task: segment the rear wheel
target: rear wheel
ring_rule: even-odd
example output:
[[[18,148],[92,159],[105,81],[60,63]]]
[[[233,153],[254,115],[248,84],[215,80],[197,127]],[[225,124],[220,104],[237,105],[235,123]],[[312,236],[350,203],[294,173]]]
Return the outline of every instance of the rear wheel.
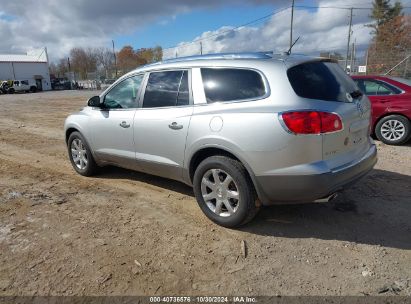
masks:
[[[194,183],[194,191],[198,204],[207,217],[216,223],[222,226],[231,228],[240,226],[250,221],[257,213],[259,208],[257,204],[257,199],[253,185],[243,165],[239,162],[228,157],[222,156],[213,156],[202,161],[195,171],[193,185]]]
[[[406,117],[399,115],[391,115],[383,118],[377,123],[375,133],[378,139],[386,144],[393,145],[399,145],[403,144],[409,140],[411,134],[410,131],[410,121]]]
[[[68,151],[70,160],[73,167],[80,175],[86,176],[90,176],[94,175],[98,168],[95,162],[91,152],[83,136],[78,132],[74,132],[70,134],[68,142]]]
[[[31,86],[33,87],[30,87],[30,92],[35,93],[37,89],[35,86]]]

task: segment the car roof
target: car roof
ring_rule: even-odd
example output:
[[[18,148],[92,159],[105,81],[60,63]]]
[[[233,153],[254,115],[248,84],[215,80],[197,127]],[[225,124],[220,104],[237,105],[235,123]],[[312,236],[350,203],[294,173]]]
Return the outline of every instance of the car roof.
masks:
[[[351,75],[352,78],[362,79],[367,78],[372,78],[376,79],[381,78],[381,79],[385,78],[389,78],[390,77],[379,75]]]
[[[234,67],[238,66],[251,67],[255,64],[262,63],[271,63],[285,65],[289,67],[302,63],[312,61],[334,61],[326,58],[315,57],[297,54],[289,55],[285,53],[281,54],[274,54],[271,52],[250,52],[246,53],[220,53],[197,56],[189,56],[169,59],[154,63],[139,67],[128,74],[159,69],[178,68],[213,66],[230,66]]]

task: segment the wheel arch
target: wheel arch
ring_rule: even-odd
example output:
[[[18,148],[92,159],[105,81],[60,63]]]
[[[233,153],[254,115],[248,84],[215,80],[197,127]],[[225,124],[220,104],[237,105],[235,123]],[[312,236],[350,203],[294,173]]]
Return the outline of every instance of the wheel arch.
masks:
[[[258,196],[261,200],[262,196],[262,192],[259,188],[254,174],[251,168],[245,160],[228,149],[224,147],[218,146],[205,146],[196,151],[191,157],[188,163],[188,168],[189,180],[192,185],[193,181],[194,175],[196,169],[201,162],[205,159],[209,157],[219,155],[228,157],[238,161],[245,167],[247,173]]]
[[[67,145],[68,141],[68,140],[70,136],[73,132],[77,132],[81,133],[80,130],[76,129],[78,128],[73,127],[69,127],[65,132],[65,141]]]
[[[81,134],[90,150],[94,159],[97,163],[99,165],[100,165],[100,161],[89,141],[81,129],[74,125],[70,125],[69,127],[68,125],[65,131],[65,141],[66,145],[68,145],[68,141],[70,136],[73,132],[77,132]]]

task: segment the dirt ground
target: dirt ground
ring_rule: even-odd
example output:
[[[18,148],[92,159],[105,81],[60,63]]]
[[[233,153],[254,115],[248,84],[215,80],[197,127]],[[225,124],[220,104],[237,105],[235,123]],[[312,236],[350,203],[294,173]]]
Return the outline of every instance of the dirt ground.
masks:
[[[87,178],[76,174],[69,163],[64,142],[63,125],[65,117],[85,105],[87,98],[96,93],[88,91],[62,91],[31,94],[0,95],[0,295],[369,295],[411,295],[411,143],[401,147],[387,146],[378,142],[379,161],[374,171],[338,198],[334,204],[312,204],[264,208],[252,223],[238,230],[225,229],[210,222],[200,211],[189,187],[173,181],[116,168],[106,168],[95,178]],[[246,257],[242,251],[243,240],[247,248]]]

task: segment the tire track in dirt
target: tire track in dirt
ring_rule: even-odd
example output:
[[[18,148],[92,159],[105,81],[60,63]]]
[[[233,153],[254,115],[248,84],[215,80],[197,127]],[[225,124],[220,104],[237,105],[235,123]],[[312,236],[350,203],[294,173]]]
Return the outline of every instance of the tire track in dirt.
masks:
[[[24,132],[34,135],[41,136],[46,138],[64,141],[64,130],[57,130],[53,128],[49,128],[37,125],[32,124],[28,122],[24,122],[20,120],[18,120],[7,118],[0,118],[0,129],[7,129],[18,128],[24,125]]]
[[[63,161],[55,157],[50,156],[31,150],[24,149],[18,146],[5,143],[0,143],[0,159],[16,164],[29,166],[37,169],[41,172],[48,172],[52,174],[57,174],[66,180],[68,179],[76,183],[84,184],[90,186],[98,184],[100,186],[114,191],[116,189],[127,192],[138,196],[145,201],[149,201],[154,210],[156,205],[160,205],[168,209],[180,209],[180,213],[190,212],[188,216],[199,213],[195,199],[191,196],[136,180],[128,180],[127,176],[123,176],[124,179],[104,177],[104,172],[101,176],[91,177],[83,177],[75,173],[71,165],[68,160]],[[127,171],[119,169],[122,174],[131,174],[131,177],[142,174]],[[166,183],[179,184],[176,182],[172,181],[162,180]],[[147,179],[152,177],[144,175]],[[178,185],[184,189],[184,185]],[[102,171],[106,170],[104,167]]]

